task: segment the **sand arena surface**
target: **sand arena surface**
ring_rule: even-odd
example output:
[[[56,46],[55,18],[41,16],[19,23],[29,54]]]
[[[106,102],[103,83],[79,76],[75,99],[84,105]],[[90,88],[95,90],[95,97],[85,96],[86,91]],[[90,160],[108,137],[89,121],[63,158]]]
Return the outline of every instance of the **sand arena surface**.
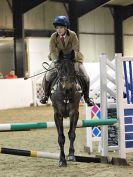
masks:
[[[59,168],[57,160],[52,160],[40,158],[25,157],[0,154],[0,177],[133,177],[133,153],[129,153],[127,157],[130,166],[115,166],[107,164],[82,163],[74,162],[68,162],[68,166],[64,168],[63,167]],[[18,148],[19,149],[32,150],[52,152],[57,153],[59,152],[59,148],[57,140],[57,134],[56,129],[43,129],[41,130],[24,131],[12,132],[0,132],[0,147]],[[18,109],[4,110],[0,111],[0,123],[30,122],[53,121],[53,111],[52,107],[44,106],[39,107],[35,107]],[[81,128],[76,130],[75,151],[75,155],[83,155],[87,156],[88,154],[84,150],[84,146],[86,143],[86,135],[85,128]],[[68,153],[69,144],[68,135],[68,129],[65,129],[65,133],[66,139],[65,148],[66,156]],[[80,119],[84,119],[85,116],[84,107],[80,107]],[[119,154],[116,152],[114,153],[109,153],[109,156],[116,156]],[[98,154],[96,151],[94,154]]]

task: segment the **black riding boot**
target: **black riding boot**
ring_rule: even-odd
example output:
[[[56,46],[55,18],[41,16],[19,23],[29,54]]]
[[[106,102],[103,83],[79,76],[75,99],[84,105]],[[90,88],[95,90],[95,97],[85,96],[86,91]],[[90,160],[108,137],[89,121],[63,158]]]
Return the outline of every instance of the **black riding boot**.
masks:
[[[44,78],[43,82],[44,96],[43,95],[40,101],[42,104],[47,104],[48,99],[50,95],[50,81],[48,81],[45,79]]]
[[[90,82],[88,81],[83,80],[85,81],[84,86],[84,90],[83,95],[84,93],[84,99],[88,106],[93,106],[94,104],[94,103],[89,97],[89,92]]]

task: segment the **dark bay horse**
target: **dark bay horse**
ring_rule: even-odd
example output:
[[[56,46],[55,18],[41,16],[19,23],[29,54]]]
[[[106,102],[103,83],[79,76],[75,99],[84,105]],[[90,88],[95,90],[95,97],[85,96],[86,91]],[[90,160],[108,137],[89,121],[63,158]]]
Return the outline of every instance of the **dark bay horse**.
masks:
[[[59,166],[67,166],[64,150],[65,139],[63,125],[63,118],[65,118],[69,117],[70,119],[70,128],[68,134],[68,135],[70,142],[69,152],[68,156],[68,160],[73,161],[75,160],[74,151],[75,153],[74,147],[74,143],[76,135],[75,133],[76,129],[77,122],[79,117],[79,104],[82,94],[81,88],[77,81],[76,76],[76,74],[74,66],[74,61],[72,56],[67,58],[65,55],[65,57],[60,55],[59,61],[56,65],[57,71],[57,76],[56,81],[52,84],[51,89],[52,89],[50,97],[51,99],[54,110],[54,120],[57,128],[58,136],[58,142],[60,147],[60,151]]]

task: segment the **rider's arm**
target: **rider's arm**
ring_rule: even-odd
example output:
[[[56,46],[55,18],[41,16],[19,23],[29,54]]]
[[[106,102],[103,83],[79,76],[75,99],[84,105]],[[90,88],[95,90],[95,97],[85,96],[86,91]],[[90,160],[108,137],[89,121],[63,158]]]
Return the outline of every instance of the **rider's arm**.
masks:
[[[72,42],[72,50],[76,51],[75,52],[75,59],[77,62],[81,62],[82,64],[83,60],[83,56],[81,52],[79,50],[79,41],[77,36],[76,33],[73,33]]]
[[[48,58],[49,56],[49,59],[53,61],[57,59],[58,57],[58,50],[56,44],[56,39],[55,34],[53,34],[50,39],[49,48],[50,52]]]

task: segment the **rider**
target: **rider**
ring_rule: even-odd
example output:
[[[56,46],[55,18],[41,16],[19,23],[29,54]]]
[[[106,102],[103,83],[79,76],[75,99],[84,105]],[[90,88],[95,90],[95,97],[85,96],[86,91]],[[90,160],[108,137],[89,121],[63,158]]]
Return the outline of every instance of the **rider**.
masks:
[[[48,100],[48,98],[50,94],[50,85],[52,78],[53,74],[56,72],[54,68],[55,68],[55,62],[58,60],[59,56],[59,52],[62,50],[64,54],[70,54],[72,50],[74,50],[75,56],[74,61],[75,59],[75,70],[80,74],[83,76],[84,86],[83,85],[84,89],[83,88],[84,99],[88,106],[92,106],[94,103],[90,100],[89,95],[89,91],[90,79],[86,72],[84,67],[82,63],[83,63],[83,56],[79,50],[79,42],[77,36],[75,32],[70,30],[69,27],[70,26],[69,19],[65,16],[57,16],[55,19],[53,24],[56,30],[51,36],[50,41],[50,49],[49,60],[51,60],[53,61],[50,67],[50,70],[52,67],[52,70],[48,71],[44,77],[43,82],[43,86],[45,95],[41,98],[40,102],[43,104],[46,104]]]

